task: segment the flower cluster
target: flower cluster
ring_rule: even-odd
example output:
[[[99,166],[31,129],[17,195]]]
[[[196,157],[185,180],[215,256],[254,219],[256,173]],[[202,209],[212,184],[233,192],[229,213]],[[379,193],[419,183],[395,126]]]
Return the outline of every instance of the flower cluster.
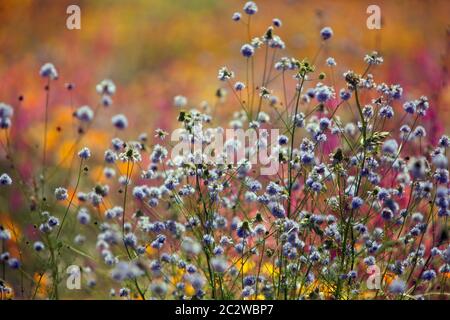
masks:
[[[449,209],[448,137],[444,135],[434,147],[426,138],[426,129],[420,123],[431,105],[425,96],[405,102],[403,88],[397,84],[376,83],[371,71],[383,63],[383,59],[376,51],[364,56],[365,70],[361,75],[348,69],[337,82],[319,71],[322,48],[337,35],[327,26],[317,34],[322,43],[315,59],[289,57],[285,52],[285,43],[275,31],[282,27],[281,19],[275,18],[264,34],[241,46],[240,52],[250,69],[260,51],[267,50],[260,86],[224,66],[218,72],[219,98],[224,105],[229,98],[239,105],[228,126],[253,132],[276,128],[282,133],[270,143],[267,134],[258,134],[254,144],[244,145],[234,137],[226,137],[223,150],[214,150],[209,157],[195,146],[211,147],[217,135],[224,135],[225,129],[215,124],[212,111],[201,106],[188,106],[188,99],[180,94],[172,100],[178,114],[177,142],[189,146],[180,153],[174,153],[175,146],[162,140],[169,134],[159,127],[152,142],[145,134],[125,139],[131,125],[124,114],[113,115],[110,124],[115,135],[100,157],[76,140],[79,168],[76,179],[70,183],[52,185],[45,177],[37,183],[20,182],[20,187],[27,187],[32,202],[30,220],[37,227],[33,237],[33,258],[18,256],[6,249],[1,253],[0,260],[11,268],[42,275],[34,284],[33,299],[44,275],[52,281],[48,285],[48,298],[59,298],[62,294],[61,276],[74,260],[82,267],[90,291],[100,282],[108,285],[104,296],[147,299],[346,299],[377,298],[421,299],[444,292],[450,272],[450,248],[447,236]],[[281,164],[273,175],[262,175],[262,164],[249,161],[253,154],[270,148],[269,161]],[[111,106],[116,87],[111,80],[104,80],[95,87],[104,106]],[[72,115],[84,126],[87,133],[98,112],[82,105]],[[0,123],[3,130],[11,128],[12,107],[0,103]],[[250,0],[243,8],[248,28],[259,7]],[[42,77],[55,80],[59,77],[53,64],[45,64],[40,71]],[[0,240],[5,243],[12,242],[14,227],[0,228]],[[372,267],[377,267],[379,278],[375,288],[368,278]],[[328,69],[337,67],[336,59],[329,57],[322,62]],[[90,175],[89,165],[101,163],[100,174]],[[12,185],[12,179],[5,173],[0,176],[0,185]],[[229,161],[240,150],[246,157],[238,161]],[[45,184],[53,186],[53,198],[46,195]],[[232,20],[242,21],[242,13],[234,13]],[[393,130],[395,118],[401,118],[399,129]],[[289,77],[295,84],[291,89],[284,80]],[[266,56],[275,57],[271,65]]]

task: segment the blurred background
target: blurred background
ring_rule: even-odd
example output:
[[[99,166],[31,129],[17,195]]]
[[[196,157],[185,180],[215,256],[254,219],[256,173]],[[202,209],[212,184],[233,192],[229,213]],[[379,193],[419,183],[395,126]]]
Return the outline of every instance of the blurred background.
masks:
[[[0,42],[2,46],[0,57],[0,100],[15,105],[19,95],[24,95],[22,121],[24,128],[32,129],[42,117],[44,99],[43,80],[37,77],[41,64],[53,61],[61,77],[54,85],[51,102],[54,116],[71,102],[63,84],[70,82],[77,85],[72,97],[74,106],[86,104],[93,105],[97,98],[94,85],[104,78],[112,78],[118,87],[112,112],[125,112],[136,129],[142,130],[164,125],[171,119],[173,95],[180,94],[187,96],[192,104],[197,104],[203,100],[212,100],[219,83],[216,78],[218,68],[224,65],[243,73],[244,60],[239,56],[239,48],[246,40],[245,25],[231,21],[232,12],[241,11],[245,1],[235,0],[220,1],[216,0],[135,0],[131,1],[109,0],[86,1],[18,0],[1,0],[0,5]],[[322,26],[331,26],[336,34],[316,63],[324,68],[324,60],[329,56],[336,58],[338,74],[349,69],[363,72],[363,55],[373,50],[381,51],[386,63],[375,71],[376,77],[388,83],[400,83],[405,87],[406,98],[425,94],[429,96],[434,110],[439,112],[440,123],[436,123],[438,133],[445,130],[442,126],[448,118],[450,91],[446,82],[448,61],[450,3],[446,0],[422,1],[370,1],[348,0],[344,1],[260,0],[258,13],[252,21],[254,35],[262,35],[275,16],[283,21],[283,28],[276,30],[288,46],[285,54],[300,58],[313,56],[319,47],[318,32]],[[66,7],[76,3],[81,9],[81,30],[67,30],[66,25]],[[382,30],[370,30],[366,27],[367,7],[375,3],[381,8]]]
[[[53,164],[70,163],[66,156],[74,142],[72,111],[82,105],[95,106],[100,100],[94,86],[104,78],[112,78],[118,89],[112,107],[104,109],[82,144],[91,148],[94,154],[101,155],[115,133],[111,131],[110,116],[124,112],[130,123],[130,129],[126,134],[127,139],[135,139],[138,133],[147,132],[151,138],[155,129],[160,128],[169,131],[176,122],[177,111],[173,106],[173,96],[180,94],[188,97],[190,106],[198,105],[205,100],[214,105],[216,91],[220,85],[217,76],[218,69],[225,65],[236,72],[237,78],[242,80],[245,69],[245,59],[240,56],[239,49],[247,40],[245,25],[231,20],[232,13],[242,10],[245,1],[235,0],[99,0],[93,1],[67,0],[0,0],[0,100],[15,107],[11,134],[20,171],[29,180],[34,174],[34,163],[41,158],[35,156],[42,140],[45,100],[45,80],[39,77],[39,69],[46,62],[53,62],[59,73],[59,79],[51,83],[50,104],[50,122],[48,134],[48,154]],[[252,36],[261,36],[275,17],[283,21],[283,27],[276,30],[287,45],[284,55],[301,59],[314,57],[320,45],[319,30],[325,26],[332,26],[334,35],[316,60],[317,68],[326,70],[325,59],[330,56],[337,60],[336,78],[349,68],[362,74],[365,67],[363,60],[365,54],[377,49],[386,62],[373,70],[377,82],[400,83],[404,89],[404,99],[415,99],[423,95],[428,95],[431,107],[423,125],[427,128],[429,141],[434,142],[444,133],[450,133],[449,119],[450,93],[448,81],[450,42],[449,16],[450,2],[446,0],[423,1],[413,0],[382,1],[258,0],[259,13],[252,18]],[[8,202],[0,201],[0,223],[8,224],[12,220],[19,220],[16,214],[28,211],[18,193],[10,193]],[[369,30],[366,25],[367,7],[376,3],[381,9],[382,25],[380,30]],[[66,29],[67,6],[77,4],[81,9],[81,30]],[[238,110],[239,106],[231,102],[216,113],[222,115]],[[26,223],[16,227],[19,235],[32,227]],[[7,164],[2,154],[0,166],[2,172],[7,171]],[[73,91],[66,90],[67,82],[76,85]],[[344,85],[340,78],[337,89]],[[16,247],[7,248],[14,254]]]

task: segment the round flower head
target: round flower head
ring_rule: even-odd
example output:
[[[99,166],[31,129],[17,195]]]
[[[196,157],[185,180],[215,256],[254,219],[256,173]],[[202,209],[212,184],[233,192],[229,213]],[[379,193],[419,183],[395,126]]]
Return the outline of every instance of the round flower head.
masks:
[[[53,216],[49,217],[49,218],[47,222],[50,227],[54,227],[59,225],[59,219],[56,217]]]
[[[61,187],[57,187],[59,188],[56,188],[54,193],[57,200],[61,200],[59,201],[66,200],[68,197],[68,193],[67,189]]]
[[[83,159],[87,160],[86,159],[90,158],[91,154],[90,150],[88,149],[90,148],[85,147],[83,148],[78,152],[78,156],[82,159]]]
[[[352,95],[350,90],[341,89],[339,93],[340,98],[345,101],[350,99]]]
[[[330,57],[326,59],[326,65],[332,67],[332,66],[336,66],[337,64],[334,58]]]
[[[436,272],[432,269],[428,269],[430,270],[425,270],[422,274],[421,278],[426,281],[430,281],[434,279],[435,277],[436,279]]]
[[[74,116],[79,120],[85,122],[90,122],[92,121],[94,117],[94,113],[90,107],[85,105],[79,108],[74,112]]]
[[[285,211],[284,207],[280,204],[276,202],[270,202],[268,205],[268,207],[270,211],[275,218],[284,218],[286,214],[285,215]]]
[[[11,269],[19,269],[20,265],[21,265],[19,260],[15,258],[11,258],[9,259],[8,260],[8,264]]]
[[[249,44],[244,44],[241,48],[241,52],[244,57],[249,58],[254,55],[254,47]]]
[[[245,89],[245,84],[241,82],[236,82],[234,86],[234,89],[237,91],[243,91],[241,90]]]
[[[112,105],[113,101],[110,96],[105,94],[105,95],[102,96],[101,102],[104,107],[108,107]]]
[[[155,282],[150,285],[150,291],[155,295],[160,296],[160,297],[165,295],[167,292],[167,287],[166,283],[159,281],[157,282]]]
[[[90,221],[90,215],[86,208],[81,208],[78,213],[77,215],[77,219],[79,223],[85,225],[89,223]]]
[[[58,78],[58,74],[56,69],[52,63],[46,63],[41,67],[40,71],[40,75],[43,77],[48,78],[54,80]]]
[[[11,185],[12,183],[12,179],[10,178],[8,174],[4,173],[0,176],[0,185]]]
[[[416,110],[416,105],[415,101],[408,101],[403,104],[403,108],[407,113],[414,114]]]
[[[7,129],[11,127],[11,119],[9,118],[0,118],[0,129]]]
[[[255,2],[251,1],[249,1],[244,5],[243,9],[245,13],[249,15],[253,15],[253,14],[257,13],[258,9],[258,8]]]
[[[389,288],[388,288],[391,293],[396,294],[402,294],[405,292],[406,288],[406,284],[403,280],[399,279],[395,279],[390,283]]]
[[[229,68],[225,67],[221,67],[223,68],[219,69],[218,75],[218,79],[221,81],[226,81],[234,77],[234,72],[227,69]]]
[[[4,103],[0,102],[0,118],[11,118],[13,115],[13,110],[11,106]]]
[[[173,102],[175,107],[180,108],[186,107],[186,106],[188,102],[186,97],[180,95],[176,95],[178,96],[175,96]]]
[[[34,250],[38,252],[39,252],[45,249],[45,248],[44,244],[40,241],[36,241],[33,245]]]
[[[444,135],[439,139],[439,146],[446,148],[448,148],[450,145],[450,138],[448,136]]]
[[[280,135],[278,138],[278,141],[279,145],[286,145],[288,141],[288,137],[284,135]]]
[[[228,265],[225,259],[218,257],[214,257],[216,258],[211,259],[211,265],[214,271],[220,273],[222,273],[226,271],[228,267]]]
[[[315,96],[318,101],[319,102],[323,103],[334,98],[335,94],[333,88],[325,85],[321,85],[316,88],[315,89],[314,94],[315,92]]]
[[[359,197],[354,197],[352,200],[351,205],[352,209],[356,209],[360,208],[363,204],[364,203],[363,199],[362,199]]]
[[[327,40],[331,38],[333,35],[333,30],[329,27],[324,27],[320,32],[320,34],[323,40]]]
[[[276,18],[275,17],[272,21],[273,25],[276,27],[281,27],[282,25],[282,21],[280,19]]]
[[[128,121],[125,115],[121,114],[119,114],[114,116],[113,116],[111,120],[113,125],[118,129],[122,130],[128,127]]]
[[[240,21],[241,17],[241,13],[237,12],[235,12],[232,16],[232,20],[235,21]]]
[[[386,140],[383,144],[382,149],[383,152],[391,155],[395,155],[395,153],[397,153],[398,148],[398,144],[396,140],[394,139],[388,139],[390,140]]]
[[[102,80],[96,87],[96,90],[99,94],[112,96],[113,95],[114,95],[116,91],[116,87],[114,83],[110,80],[108,79],[104,79],[106,80]]]

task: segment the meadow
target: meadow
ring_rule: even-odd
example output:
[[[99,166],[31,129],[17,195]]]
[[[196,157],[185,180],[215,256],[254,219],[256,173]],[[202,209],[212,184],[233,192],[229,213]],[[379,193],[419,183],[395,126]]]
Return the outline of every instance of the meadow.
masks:
[[[14,299],[253,300],[359,300],[363,299],[416,300],[448,299],[450,270],[449,217],[448,127],[450,96],[448,77],[449,49],[448,4],[444,1],[422,2],[380,1],[380,28],[368,29],[368,4],[363,1],[158,1],[80,1],[81,29],[66,28],[68,1],[7,1],[0,3],[0,38],[5,49],[0,56],[0,299]]]

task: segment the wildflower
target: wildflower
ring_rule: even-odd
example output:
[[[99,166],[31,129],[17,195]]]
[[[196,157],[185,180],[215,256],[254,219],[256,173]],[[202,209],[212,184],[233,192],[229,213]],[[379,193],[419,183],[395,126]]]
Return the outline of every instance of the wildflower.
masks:
[[[378,54],[379,53],[375,51],[370,54],[367,54],[364,58],[364,60],[367,64],[372,65],[379,65],[383,63],[383,58]]]
[[[10,258],[9,260],[8,258],[8,266],[12,269],[19,269],[21,265],[20,261],[18,259],[14,258]]]
[[[211,259],[211,263],[212,269],[216,272],[220,273],[224,273],[227,270],[228,266],[228,265],[225,259],[216,257],[215,257]]]
[[[96,85],[96,91],[100,94],[102,94],[110,96],[114,95],[116,91],[116,87],[112,80],[106,79],[105,79],[100,82],[100,83]]]
[[[439,139],[439,146],[446,148],[448,148],[450,145],[450,138],[448,136],[444,135]]]
[[[331,38],[333,35],[333,30],[329,27],[324,27],[320,32],[320,34],[323,40],[327,40]]]
[[[325,85],[320,85],[316,87],[315,92],[315,96],[318,101],[319,102],[323,103],[330,100],[334,98],[335,94],[334,93],[334,89]]]
[[[244,57],[249,58],[254,55],[254,47],[249,44],[244,44],[241,48],[241,52]]]
[[[261,112],[258,113],[257,117],[257,121],[261,123],[268,123],[270,120],[270,116],[266,113],[261,111]]]
[[[245,13],[249,15],[253,15],[253,14],[257,13],[258,9],[258,8],[255,2],[251,1],[249,1],[244,5],[243,9]]]
[[[410,159],[408,163],[408,167],[409,171],[415,179],[423,179],[428,171],[429,166],[427,160],[423,157],[416,158],[414,157]]]
[[[393,117],[394,115],[394,111],[392,107],[388,105],[386,105],[379,109],[379,115],[380,117],[389,119]]]
[[[7,262],[10,258],[10,253],[8,252],[4,252],[0,254],[0,261],[5,262]]]
[[[234,21],[240,21],[241,19],[241,13],[237,12],[235,12],[234,14],[233,12],[232,19]]]
[[[167,149],[158,144],[156,145],[155,145],[153,150],[150,156],[150,158],[153,163],[157,163],[160,162],[167,157],[168,153]]]
[[[227,69],[227,67],[221,67],[223,68],[219,69],[218,75],[218,79],[221,81],[226,81],[232,78],[234,78],[234,72]]]
[[[384,220],[390,220],[392,219],[394,215],[392,210],[388,208],[383,208],[381,212],[381,215]]]
[[[421,96],[416,102],[416,106],[417,114],[422,117],[426,115],[428,108],[429,110],[429,105],[428,98],[425,96]]]
[[[0,128],[3,129],[8,129],[11,125],[11,118],[13,114],[13,110],[12,107],[4,103],[1,103],[0,101]]]
[[[173,102],[175,107],[180,108],[186,107],[188,102],[186,97],[180,95],[176,95],[178,96],[175,96]]]
[[[56,69],[52,63],[46,63],[41,67],[40,71],[40,75],[43,77],[50,78],[48,79],[54,80],[58,78],[58,74]]]
[[[272,24],[276,27],[281,27],[282,25],[282,21],[280,19],[276,18],[275,17],[272,21]]]
[[[394,139],[389,139],[391,140],[387,140],[383,143],[382,150],[383,152],[391,155],[395,155],[397,153],[398,149],[398,144],[396,140]]]
[[[289,139],[288,138],[288,137],[284,135],[280,135],[278,138],[278,144],[281,145],[285,145],[287,144]]]
[[[111,164],[115,162],[118,158],[117,154],[113,151],[108,149],[108,150],[105,151],[104,158],[106,162]]]
[[[421,138],[426,136],[426,131],[424,127],[419,125],[419,126],[416,127],[413,133],[414,136],[417,137]]]
[[[247,221],[244,221],[237,229],[237,233],[238,237],[242,238],[246,238],[250,236],[251,232],[249,224]]]
[[[438,168],[443,169],[447,168],[448,164],[448,160],[446,156],[442,154],[438,154],[432,157],[432,161],[433,165],[434,165]]]
[[[128,125],[128,121],[125,115],[121,114],[119,114],[114,116],[113,116],[111,120],[113,125],[118,129],[122,130],[126,128]]]
[[[59,188],[56,188],[54,193],[57,200],[61,200],[59,201],[66,200],[68,197],[68,193],[67,189],[66,189],[62,187],[57,187]]]
[[[439,183],[443,184],[448,183],[449,179],[449,173],[447,169],[444,169],[438,168],[433,176],[436,180]]]
[[[59,219],[56,217],[53,216],[49,217],[49,218],[47,222],[50,227],[54,227],[59,225]]]
[[[423,272],[421,278],[426,281],[430,281],[436,278],[436,272],[432,269],[428,269]]]
[[[90,122],[92,121],[94,117],[94,113],[90,107],[85,105],[79,108],[74,112],[74,116],[79,120],[85,122]]]
[[[416,111],[416,102],[414,101],[408,101],[403,104],[403,108],[407,113],[414,114]]]
[[[126,235],[125,233],[123,240],[125,244],[126,245],[131,247],[134,248],[137,246],[137,238],[135,234],[133,233],[127,233]]]
[[[44,244],[40,241],[36,241],[35,243],[34,241],[33,247],[35,251],[39,252],[44,250],[45,248]]]
[[[324,117],[319,120],[319,125],[321,130],[324,131],[329,128],[331,123],[330,119],[329,119],[325,117]]]
[[[160,296],[164,296],[167,292],[167,288],[168,290],[166,283],[161,281],[157,281],[159,282],[154,282],[150,284],[150,291],[155,295]]]
[[[236,82],[234,86],[234,89],[237,91],[241,91],[245,89],[245,84],[241,82]]]
[[[352,209],[358,209],[363,205],[364,201],[359,197],[354,197],[352,200],[351,205]]]
[[[284,218],[285,216],[285,210],[283,206],[280,203],[276,202],[270,202],[268,205],[268,207],[273,216],[277,218]]]
[[[0,227],[0,239],[3,240],[10,240],[11,238],[11,234],[9,230],[5,229],[1,226]]]
[[[78,156],[82,159],[86,160],[86,159],[90,158],[91,154],[89,148],[85,147],[83,148],[78,152]]]
[[[120,288],[119,291],[119,296],[122,297],[128,297],[130,294],[131,290],[128,288]]]
[[[108,107],[112,105],[113,102],[110,96],[108,95],[103,95],[101,101],[101,102],[104,107]]]
[[[79,223],[84,225],[89,224],[90,220],[90,215],[86,208],[82,208],[78,211],[77,218],[77,219]]]
[[[114,150],[117,151],[122,150],[126,145],[121,139],[117,138],[113,138],[111,141],[111,143],[113,147]]]
[[[326,65],[332,67],[337,65],[337,64],[334,58],[330,57],[329,56],[326,60]]]
[[[403,280],[399,279],[395,279],[390,283],[388,288],[389,292],[393,293],[394,294],[403,294],[406,290],[406,284]]]
[[[13,116],[13,110],[11,106],[6,104],[2,102],[0,102],[0,118],[9,118]]]
[[[190,254],[195,255],[199,253],[201,249],[201,245],[197,242],[193,240],[193,239],[189,237],[186,237],[182,240],[181,245],[181,249],[188,254]]]
[[[305,115],[302,113],[298,113],[293,116],[293,122],[296,127],[304,127],[305,125]]]
[[[6,186],[4,185],[10,185],[12,184],[12,180],[9,176],[8,174],[4,173],[1,175],[0,176],[0,185]]]

